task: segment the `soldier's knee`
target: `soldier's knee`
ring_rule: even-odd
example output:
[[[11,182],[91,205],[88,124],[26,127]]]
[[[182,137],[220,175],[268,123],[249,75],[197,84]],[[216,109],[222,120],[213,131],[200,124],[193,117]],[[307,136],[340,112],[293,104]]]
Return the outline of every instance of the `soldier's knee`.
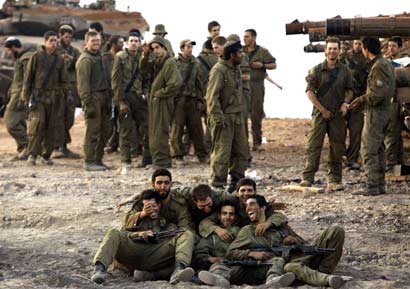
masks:
[[[345,236],[345,229],[338,225],[331,225],[328,229],[331,236],[338,239],[339,240],[343,240],[344,242]]]
[[[115,229],[109,229],[106,234],[107,237],[110,238],[119,238],[121,233],[119,230]]]
[[[284,272],[286,273],[291,272],[295,274],[296,276],[301,271],[301,267],[304,266],[300,263],[287,263],[284,267]]]

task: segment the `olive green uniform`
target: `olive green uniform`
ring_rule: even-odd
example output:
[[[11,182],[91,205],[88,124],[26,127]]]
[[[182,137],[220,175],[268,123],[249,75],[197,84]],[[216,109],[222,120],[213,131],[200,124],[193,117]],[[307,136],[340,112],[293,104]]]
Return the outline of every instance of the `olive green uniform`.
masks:
[[[186,231],[165,239],[158,243],[147,243],[143,241],[133,240],[129,238],[130,231],[122,231],[111,229],[106,234],[94,258],[93,263],[101,262],[107,268],[115,260],[132,272],[136,270],[148,271],[154,273],[155,279],[168,279],[173,271],[175,262],[181,262],[188,265],[191,263],[192,256],[192,252],[194,248],[194,237],[191,231]],[[150,219],[140,219],[132,231],[144,231],[151,230],[155,232],[160,232],[178,229],[176,225],[171,223],[163,217],[158,220],[154,221]]]
[[[163,37],[165,44],[166,49],[167,49],[168,53],[172,58],[173,56],[174,58],[175,54],[173,50],[171,42],[167,39],[166,39]]]
[[[242,93],[241,72],[239,66],[234,66],[228,61],[221,59],[212,69],[209,78],[206,97],[207,103],[207,108],[212,139],[211,158],[211,173],[212,185],[218,187],[226,185],[228,170],[232,180],[234,182],[244,177],[244,173],[247,165],[248,157],[248,143],[246,135],[244,119],[245,105],[245,101]]]
[[[146,100],[143,96],[142,83],[142,78],[139,67],[140,63],[140,53],[136,52],[134,56],[127,49],[118,52],[115,58],[112,73],[112,86],[114,93],[115,104],[119,106],[120,101],[127,105],[128,109],[127,114],[119,113],[120,132],[119,133],[122,162],[127,163],[131,163],[131,149],[133,146],[133,140],[132,135],[134,129],[137,128],[143,141],[143,156],[142,163],[145,165],[152,163],[151,156],[149,149],[148,134],[148,105]]]
[[[334,69],[329,68],[326,60],[322,63],[317,65],[310,70],[306,78],[307,86],[306,91],[312,91],[316,96],[321,105],[332,113],[333,117],[329,122],[324,120],[321,113],[315,108],[313,109],[311,125],[306,146],[306,161],[303,173],[303,179],[313,183],[315,174],[319,167],[321,151],[326,133],[329,138],[328,175],[329,183],[339,183],[342,179],[342,157],[345,151],[345,143],[346,125],[345,120],[339,111],[341,106],[344,101],[346,91],[352,89],[352,78],[351,73],[347,66],[339,62],[336,63]]]
[[[349,144],[347,148],[346,155],[348,164],[353,164],[351,163],[357,162],[360,154],[360,150],[361,136],[363,128],[364,122],[364,117],[363,110],[349,110],[349,111],[346,117],[347,127],[349,131]],[[347,54],[345,61],[352,73],[353,93],[353,100],[358,97],[364,94],[366,90],[366,81],[368,73],[367,68],[368,67],[366,58],[363,56],[362,52],[355,53],[354,51],[350,50]]]
[[[262,141],[262,120],[265,116],[264,109],[264,101],[265,89],[264,82],[266,75],[266,68],[255,69],[250,67],[250,73],[251,78],[250,82],[251,100],[251,109],[250,107],[251,114],[253,145],[260,145]],[[251,66],[251,62],[261,62],[266,65],[267,64],[271,64],[276,62],[276,60],[270,53],[267,49],[261,46],[256,45],[255,50],[251,51],[245,47],[244,52],[248,55],[250,66]]]
[[[169,133],[172,117],[174,110],[174,99],[182,83],[182,80],[175,60],[167,55],[160,64],[158,60],[150,61],[150,56],[143,56],[141,67],[143,73],[151,75],[152,80],[148,105],[149,127],[148,134],[150,153],[151,151],[153,165],[160,167],[171,167],[171,161],[169,147]]]
[[[55,126],[57,122],[57,109],[62,101],[65,99],[65,95],[69,89],[67,70],[63,58],[55,50],[53,54],[48,54],[44,46],[34,53],[29,60],[24,76],[24,85],[23,92],[24,102],[28,105],[31,93],[35,96],[37,103],[34,108],[30,110],[29,117],[29,125],[28,129],[29,139],[28,149],[29,155],[36,157],[41,154],[45,159],[49,159],[54,147],[55,141]],[[43,83],[48,74],[50,74],[48,81],[43,88]],[[52,66],[55,60],[55,66]],[[54,70],[50,72],[51,67]]]
[[[57,49],[57,53],[62,55],[66,54],[70,55],[74,59],[65,61],[66,69],[67,67],[68,79],[71,93],[72,97],[65,97],[60,103],[58,110],[58,114],[56,128],[55,147],[62,147],[66,145],[71,142],[70,130],[74,124],[75,115],[75,111],[76,107],[80,104],[80,100],[78,96],[76,85],[76,74],[75,65],[77,60],[80,55],[80,51],[76,48],[71,45],[66,47],[61,45],[59,45]]]
[[[366,93],[360,97],[365,104],[365,122],[362,135],[361,150],[361,154],[364,164],[365,172],[367,176],[367,187],[373,187],[384,186],[385,182],[385,152],[384,141],[390,119],[391,100],[395,92],[395,80],[393,68],[389,62],[380,55],[377,55],[369,64],[371,68],[367,81],[367,86]]]
[[[76,64],[77,76],[77,84],[78,92],[82,102],[82,106],[85,114],[86,130],[84,142],[84,154],[86,164],[101,164],[104,152],[104,148],[107,142],[111,132],[110,123],[110,116],[112,105],[111,97],[109,89],[109,83],[106,76],[107,72],[104,67],[100,52],[93,53],[85,49],[80,56]]]
[[[248,121],[249,115],[251,111],[251,81],[246,81],[242,80],[242,91],[245,101],[245,106],[244,119],[246,134],[247,139],[249,139],[248,125]],[[242,75],[250,75],[251,71],[249,64],[249,61],[248,56],[246,53],[242,53],[242,62],[240,66]]]
[[[26,120],[28,113],[27,108],[21,100],[21,96],[23,84],[24,74],[31,55],[33,54],[32,52],[27,50],[23,50],[18,56],[14,63],[14,67],[13,78],[9,91],[10,99],[5,112],[4,118],[6,126],[8,132],[15,140],[17,144],[17,151],[22,152],[27,146],[29,141],[27,133],[27,127]]]
[[[192,141],[195,149],[195,152],[199,160],[204,160],[207,155],[204,144],[204,136],[201,118],[202,111],[205,105],[203,85],[203,81],[199,72],[199,64],[193,56],[185,59],[180,53],[176,60],[177,65],[183,79],[183,83],[175,99],[175,110],[172,122],[170,141],[173,157],[184,157],[184,149],[182,141],[185,126],[187,127],[189,137]]]

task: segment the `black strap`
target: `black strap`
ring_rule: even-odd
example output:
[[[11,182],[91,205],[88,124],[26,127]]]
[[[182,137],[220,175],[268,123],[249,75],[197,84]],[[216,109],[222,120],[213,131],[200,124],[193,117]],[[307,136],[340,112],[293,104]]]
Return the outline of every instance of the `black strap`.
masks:
[[[335,80],[336,82],[339,70],[339,68],[337,67],[331,71],[329,79],[320,86],[316,92],[316,96],[318,99],[326,95],[335,83]]]
[[[206,62],[204,58],[200,55],[196,58],[208,69],[206,70],[210,71],[212,68],[212,66],[208,63]]]
[[[253,60],[252,59],[255,55],[258,50],[259,50],[260,46],[258,44],[253,51],[249,53],[249,61]]]
[[[181,86],[180,89],[181,95],[187,85],[191,77],[191,76],[193,69],[195,63],[193,62],[192,61],[189,65],[187,70],[186,73],[185,77]]]
[[[127,86],[126,87],[124,91],[124,93],[127,93],[131,88],[138,75],[139,71],[139,66],[137,62],[137,65],[135,69],[131,79]]]
[[[48,83],[50,79],[56,65],[58,55],[56,54],[55,53],[54,58],[49,70],[48,71],[46,77],[45,77],[41,86],[41,90],[45,90],[44,89]]]

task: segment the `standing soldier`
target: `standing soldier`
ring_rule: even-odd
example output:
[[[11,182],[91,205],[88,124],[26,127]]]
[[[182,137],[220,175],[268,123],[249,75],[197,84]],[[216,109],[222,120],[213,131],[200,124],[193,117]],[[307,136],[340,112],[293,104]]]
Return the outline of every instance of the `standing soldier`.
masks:
[[[328,161],[328,180],[327,191],[334,191],[343,190],[342,177],[342,156],[345,151],[345,144],[346,124],[344,118],[348,110],[348,106],[352,97],[352,78],[350,70],[343,64],[338,61],[338,56],[340,49],[340,42],[338,38],[330,37],[326,40],[325,53],[326,57],[325,61],[317,65],[310,70],[306,79],[307,83],[306,94],[314,106],[308,140],[306,147],[306,161],[303,173],[303,179],[300,185],[308,187],[312,185],[314,181],[314,176],[319,167],[321,151],[326,133],[329,138],[330,147]]]
[[[104,152],[104,147],[107,142],[111,132],[110,125],[111,101],[108,81],[106,76],[106,72],[104,68],[100,51],[101,43],[101,35],[94,31],[88,31],[85,36],[86,47],[78,59],[76,67],[77,73],[77,88],[81,99],[85,117],[86,126],[86,130],[84,142],[84,153],[85,159],[84,168],[88,171],[102,171],[107,169],[102,160]]]
[[[203,83],[199,70],[199,64],[192,54],[193,45],[197,43],[188,39],[181,41],[180,46],[181,52],[176,59],[177,65],[182,77],[183,82],[176,97],[174,119],[173,117],[171,132],[171,144],[173,155],[177,162],[183,162],[184,149],[183,147],[182,138],[185,126],[187,126],[189,138],[192,140],[199,162],[207,162],[207,155],[204,144],[202,123],[201,120],[201,114],[204,110],[205,106]]]
[[[368,72],[367,69],[367,61],[362,52],[362,42],[359,40],[354,40],[352,50],[348,51],[345,61],[352,73],[353,89],[353,99],[354,99],[364,94],[366,90],[366,81]],[[349,145],[346,152],[347,161],[346,163],[349,168],[359,170],[360,166],[358,162],[360,151],[361,136],[364,122],[364,115],[362,110],[349,110],[349,111],[346,117],[347,123],[347,128],[349,131]]]
[[[145,167],[153,162],[149,151],[148,136],[148,107],[146,99],[143,95],[141,73],[139,67],[140,59],[141,55],[139,51],[140,43],[140,37],[135,33],[129,33],[126,49],[116,54],[112,71],[112,86],[114,93],[115,104],[119,107],[119,118],[120,132],[119,136],[122,159],[121,160],[125,169],[131,167],[131,158],[132,136],[133,129],[137,128],[143,140],[143,157],[141,167]]]
[[[250,79],[251,97],[251,120],[252,124],[253,146],[254,151],[258,150],[262,142],[262,120],[265,116],[264,109],[264,97],[265,91],[264,84],[264,80],[266,76],[266,70],[271,70],[276,69],[276,60],[267,49],[256,44],[257,32],[253,29],[247,29],[244,34],[244,52],[248,55],[249,61],[249,65],[251,69],[250,73],[251,81]]]
[[[6,126],[8,133],[16,140],[18,154],[12,159],[13,161],[22,160],[26,160],[28,156],[27,146],[29,141],[27,133],[27,127],[26,120],[28,112],[26,106],[21,100],[21,96],[24,74],[27,64],[32,53],[28,49],[24,49],[19,39],[10,36],[5,43],[5,47],[9,56],[15,60],[13,78],[9,91],[10,95],[10,100],[7,106],[4,117]]]
[[[385,184],[385,153],[384,140],[386,136],[390,118],[390,113],[391,101],[395,91],[395,80],[393,68],[389,62],[382,57],[380,47],[381,47],[380,40],[374,37],[365,37],[362,39],[363,45],[363,53],[369,62],[370,68],[370,72],[367,81],[367,88],[365,94],[355,99],[351,105],[352,109],[358,109],[364,105],[365,107],[365,121],[362,135],[361,150],[361,156],[363,160],[365,172],[367,176],[367,186],[362,189],[355,191],[354,194],[367,195],[377,195],[386,193]]]
[[[155,26],[155,30],[154,31],[152,34],[156,36],[162,37],[166,48],[168,52],[168,54],[172,57],[176,56],[175,55],[170,42],[168,39],[165,39],[166,34],[168,34],[169,33],[165,30],[165,26],[163,24],[159,24]]]
[[[229,42],[225,44],[223,56],[215,66],[211,69],[207,91],[207,108],[212,139],[211,164],[211,173],[212,185],[215,187],[222,187],[226,185],[228,170],[231,177],[231,182],[229,186],[230,193],[234,190],[237,181],[244,177],[244,173],[247,165],[248,155],[247,151],[248,143],[246,138],[243,117],[245,106],[245,101],[242,94],[241,74],[239,65],[241,64],[241,46],[240,42]]]
[[[182,80],[175,59],[168,54],[164,38],[157,36],[150,41],[149,46],[155,56],[155,60],[151,61],[153,59],[149,55],[148,49],[144,46],[144,54],[141,63],[141,71],[145,74],[150,74],[152,78],[148,107],[149,125],[149,132],[148,136],[149,142],[149,148],[152,155],[152,160],[154,167],[163,168],[171,167],[171,161],[169,147],[169,129],[174,109],[174,99],[182,83]]]
[[[73,34],[73,28],[69,25],[62,25],[59,29],[59,44],[57,48],[57,53],[63,56],[67,70],[70,90],[66,98],[61,100],[58,110],[58,114],[56,127],[55,146],[56,151],[53,155],[54,158],[61,158],[63,157],[76,159],[80,157],[79,154],[73,152],[67,148],[67,144],[71,142],[70,130],[74,124],[76,106],[80,102],[76,87],[76,77],[75,64],[80,54],[79,50],[71,45]]]
[[[35,166],[38,155],[42,155],[42,163],[48,165],[52,165],[53,163],[50,158],[55,142],[55,125],[57,122],[57,109],[61,101],[63,101],[69,92],[69,88],[67,72],[63,57],[56,52],[57,44],[57,33],[53,31],[49,31],[44,34],[45,41],[45,45],[32,55],[26,69],[24,76],[23,96],[25,104],[29,106],[29,143],[28,148],[29,154],[28,163]]]

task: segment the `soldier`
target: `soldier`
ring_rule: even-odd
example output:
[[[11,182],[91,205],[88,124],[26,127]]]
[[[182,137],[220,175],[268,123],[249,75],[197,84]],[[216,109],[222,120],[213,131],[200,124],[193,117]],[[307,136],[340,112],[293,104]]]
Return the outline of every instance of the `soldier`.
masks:
[[[181,41],[180,46],[181,52],[176,58],[177,65],[182,77],[183,81],[175,100],[175,107],[171,130],[171,147],[173,152],[173,156],[178,164],[183,164],[184,149],[182,141],[185,126],[187,126],[189,138],[192,140],[199,162],[204,163],[208,160],[204,144],[204,136],[201,118],[201,114],[205,109],[205,105],[203,85],[203,81],[199,72],[199,64],[192,54],[193,45],[197,42],[187,39]]]
[[[403,141],[401,133],[402,130],[403,118],[401,113],[403,104],[401,99],[396,95],[393,99],[390,109],[390,120],[387,132],[385,141],[386,151],[386,156],[387,170],[391,170],[395,165],[400,165],[404,164],[403,153]],[[388,59],[393,60],[404,56],[401,53],[402,41],[401,37],[394,37],[388,40]]]
[[[248,157],[247,149],[248,145],[243,118],[245,107],[245,101],[242,94],[241,73],[239,65],[241,64],[241,46],[240,42],[229,42],[225,44],[223,56],[219,61],[212,69],[210,74],[206,97],[207,101],[207,108],[212,139],[211,164],[211,173],[212,185],[215,187],[222,187],[226,185],[228,170],[231,177],[231,181],[229,185],[229,191],[233,193],[237,181],[244,177],[244,173],[247,165]]]
[[[108,52],[110,49],[110,44],[106,37],[104,33],[103,26],[100,22],[92,22],[89,27],[89,31],[93,31],[98,33],[101,37],[101,44],[100,49],[102,53]]]
[[[67,144],[71,143],[70,130],[74,124],[75,110],[80,101],[78,95],[76,87],[76,77],[75,64],[80,54],[79,50],[71,45],[74,29],[69,25],[62,25],[59,29],[59,41],[57,49],[57,52],[63,56],[67,70],[70,90],[66,98],[61,101],[58,110],[58,114],[56,127],[55,150],[53,154],[53,158],[69,158],[76,159],[80,158],[79,154],[75,153],[68,149]]]
[[[385,148],[383,142],[387,133],[388,126],[390,119],[390,110],[392,97],[394,97],[395,89],[395,80],[393,68],[389,62],[382,57],[380,47],[381,47],[380,40],[374,37],[365,37],[362,39],[363,45],[363,54],[369,62],[370,72],[368,76],[366,93],[353,101],[351,105],[351,109],[360,109],[363,105],[365,108],[365,121],[362,134],[361,147],[361,156],[364,163],[364,167],[367,178],[366,186],[362,189],[355,191],[354,194],[367,195],[377,195],[386,193],[385,184]]]
[[[109,81],[110,88],[112,93],[111,81],[111,77],[112,69],[114,63],[114,59],[115,55],[123,49],[124,43],[124,38],[118,35],[114,35],[110,37],[110,50],[102,54],[103,63],[105,68],[107,72],[107,78]],[[117,151],[119,146],[119,142],[118,119],[118,108],[115,104],[113,98],[113,110],[111,113],[111,119],[112,133],[109,140],[107,145],[104,149],[105,152],[109,154]]]
[[[86,46],[76,64],[77,76],[77,86],[84,113],[86,125],[86,130],[84,142],[84,154],[85,158],[84,169],[87,171],[102,171],[108,168],[102,161],[105,146],[111,133],[110,122],[110,117],[112,106],[112,102],[109,87],[109,83],[107,79],[107,72],[104,67],[100,51],[101,43],[101,36],[96,32],[90,31],[85,34]]]
[[[208,23],[208,29],[209,35],[208,39],[212,39],[211,40],[220,35],[220,33],[221,25],[216,21],[212,21]]]
[[[223,56],[224,50],[224,45],[226,44],[227,40],[224,36],[218,36],[212,39],[212,47],[215,55],[219,58],[220,58]]]
[[[265,91],[264,84],[264,80],[266,76],[266,70],[273,70],[277,67],[275,58],[270,53],[267,49],[256,44],[257,32],[253,29],[247,29],[244,34],[244,52],[248,55],[249,61],[249,65],[251,69],[250,74],[251,79],[250,81],[251,95],[252,93],[251,102],[251,120],[252,124],[253,146],[254,151],[258,150],[262,142],[262,120],[265,116],[263,105],[264,105],[264,97]]]
[[[344,118],[348,110],[348,106],[352,97],[352,78],[350,70],[343,64],[338,61],[338,56],[340,48],[340,42],[338,38],[330,37],[326,40],[325,53],[326,57],[325,61],[317,65],[310,70],[306,78],[307,84],[306,93],[313,106],[312,120],[307,144],[306,145],[306,161],[303,173],[303,179],[300,185],[310,187],[314,181],[314,176],[319,167],[320,157],[325,135],[329,136],[328,180],[327,191],[336,191],[345,189],[342,183],[342,156],[345,151],[345,142],[346,124]]]
[[[193,258],[193,267],[197,270],[208,270],[211,265],[216,263],[219,264],[223,263],[225,254],[229,246],[230,242],[226,242],[219,237],[215,232],[206,238],[201,238],[194,251]],[[238,213],[237,202],[230,200],[224,200],[218,207],[218,226],[228,230],[235,238],[241,228],[235,224],[238,218]]]
[[[264,283],[269,286],[288,287],[296,278],[308,284],[318,286],[330,286],[334,288],[340,288],[344,282],[342,276],[331,275],[338,263],[342,254],[345,234],[343,228],[334,225],[325,230],[312,244],[319,247],[336,249],[333,253],[324,256],[314,255],[299,257],[291,254],[287,257],[275,257],[269,250],[271,246],[305,244],[304,240],[294,232],[288,224],[268,230],[262,235],[255,234],[257,225],[266,221],[266,213],[267,203],[264,197],[259,195],[255,195],[246,200],[246,210],[251,223],[240,230],[235,240],[229,246],[224,258],[234,260],[254,260],[267,263],[268,264],[251,267],[245,266],[235,266],[231,267],[221,264],[212,265],[209,272],[205,271],[199,272],[199,279],[206,284],[224,287],[228,287],[230,283],[255,285]],[[251,250],[254,245],[264,247],[268,251]]]
[[[188,267],[191,262],[192,254],[194,247],[194,235],[189,231],[185,231],[164,239],[157,243],[150,243],[149,238],[154,237],[154,233],[176,230],[178,227],[161,214],[162,203],[160,194],[154,190],[146,190],[141,194],[142,210],[138,213],[138,218],[132,229],[119,231],[114,229],[108,231],[94,258],[93,262],[95,267],[93,275],[91,279],[96,283],[101,284],[106,282],[106,270],[110,265],[115,260],[130,270],[135,270],[133,278],[136,281],[162,280],[170,278],[170,284],[175,284],[181,281],[191,281],[194,274],[193,268]]]
[[[31,56],[24,75],[23,94],[22,93],[23,101],[29,108],[29,139],[28,150],[29,156],[28,161],[29,165],[35,165],[38,154],[42,156],[42,163],[48,165],[54,164],[50,158],[55,142],[55,127],[59,103],[64,100],[69,90],[67,71],[62,56],[56,52],[57,44],[57,33],[53,31],[48,31],[44,34],[45,44]]]
[[[164,44],[168,52],[168,54],[172,57],[176,56],[175,55],[174,50],[173,52],[172,46],[169,40],[167,39],[165,39],[166,34],[168,34],[168,32],[166,32],[165,27],[163,24],[157,24],[153,33],[152,34],[156,36],[162,37],[163,39]]]
[[[362,42],[359,40],[354,40],[352,49],[347,52],[345,61],[352,73],[353,89],[353,99],[364,94],[366,90],[367,68],[367,61],[362,52]],[[361,135],[364,122],[364,115],[362,110],[355,111],[350,109],[346,117],[347,127],[349,131],[349,145],[346,152],[346,159],[347,157],[346,165],[352,169],[360,170],[360,165],[358,162],[360,151]]]
[[[12,161],[23,160],[27,160],[28,156],[28,152],[27,148],[29,140],[27,133],[27,127],[26,120],[28,113],[27,106],[22,102],[21,97],[24,74],[31,55],[34,53],[23,47],[19,39],[12,37],[8,37],[5,43],[5,47],[9,56],[15,60],[14,65],[13,79],[9,90],[10,100],[7,106],[4,117],[5,122],[8,133],[14,138],[17,144],[17,154],[12,159]]]
[[[182,80],[175,60],[169,55],[163,37],[157,36],[150,41],[149,46],[155,56],[155,60],[151,61],[147,47],[145,47],[144,53],[141,64],[141,71],[145,74],[151,75],[152,79],[148,106],[149,126],[149,131],[148,135],[150,151],[152,155],[153,166],[157,168],[162,167],[171,167],[171,161],[168,142],[169,138],[169,127],[174,109],[174,99],[182,83]]]

